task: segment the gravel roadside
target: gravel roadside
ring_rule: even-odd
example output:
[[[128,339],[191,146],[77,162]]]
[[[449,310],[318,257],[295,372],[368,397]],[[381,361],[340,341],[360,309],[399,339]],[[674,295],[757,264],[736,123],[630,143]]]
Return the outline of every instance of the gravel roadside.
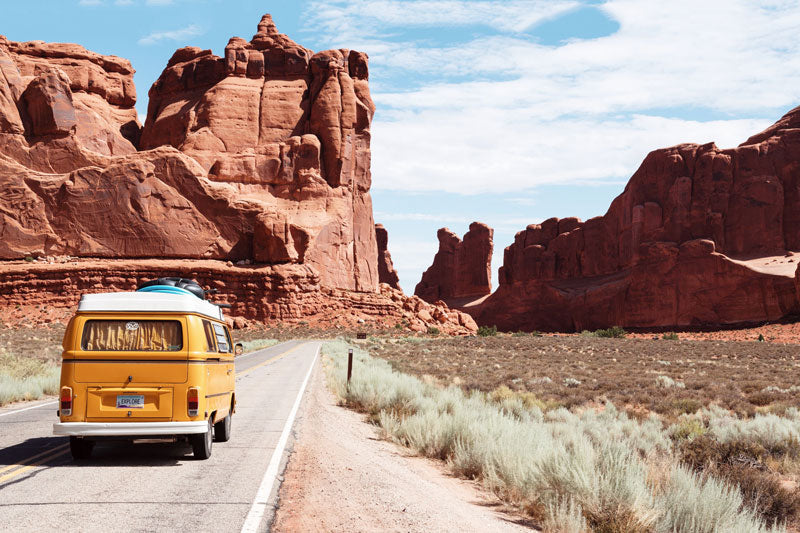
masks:
[[[431,460],[413,456],[408,450],[378,438],[376,428],[364,422],[361,415],[336,405],[334,398],[325,385],[322,365],[318,365],[312,378],[305,402],[303,418],[298,421],[297,438],[285,472],[279,495],[279,504],[272,527],[273,532],[383,531],[424,532],[443,531],[478,532],[514,532],[531,531],[520,517],[500,512],[500,501],[479,488],[478,484],[447,475],[442,466]]]

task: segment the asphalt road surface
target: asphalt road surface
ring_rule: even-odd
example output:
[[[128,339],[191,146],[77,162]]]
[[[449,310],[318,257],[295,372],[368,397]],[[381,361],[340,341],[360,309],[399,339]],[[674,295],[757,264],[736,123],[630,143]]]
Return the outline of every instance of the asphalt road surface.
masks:
[[[213,444],[212,457],[204,461],[192,459],[191,447],[178,444],[110,442],[97,443],[90,461],[73,462],[69,452],[68,438],[52,436],[52,424],[57,421],[55,401],[39,402],[13,409],[0,409],[0,531],[262,531],[267,529],[276,505],[277,479],[285,461],[287,443],[302,394],[318,354],[319,342],[291,341],[238,357],[236,361],[237,408],[233,421],[231,441]]]

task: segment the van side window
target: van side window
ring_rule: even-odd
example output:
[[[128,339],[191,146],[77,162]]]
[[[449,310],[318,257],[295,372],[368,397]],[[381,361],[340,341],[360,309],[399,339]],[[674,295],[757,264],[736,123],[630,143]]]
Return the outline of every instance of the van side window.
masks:
[[[206,320],[203,320],[203,323],[206,340],[206,352],[216,352],[216,347],[214,339],[215,335],[214,331],[210,322]]]
[[[218,347],[218,351],[224,353],[231,353],[231,347],[226,334],[225,329],[222,325],[214,323],[213,326]]]
[[[229,330],[227,326],[224,329],[228,342],[229,347],[232,347],[233,345],[231,338],[230,330]],[[228,351],[233,351],[231,350],[230,350]]]

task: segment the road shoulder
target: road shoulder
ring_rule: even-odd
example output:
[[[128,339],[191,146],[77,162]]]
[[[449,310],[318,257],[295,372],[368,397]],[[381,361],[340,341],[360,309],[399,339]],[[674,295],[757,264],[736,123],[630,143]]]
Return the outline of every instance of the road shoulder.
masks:
[[[375,427],[364,422],[361,415],[336,405],[334,398],[325,385],[323,364],[320,363],[312,376],[303,411],[304,415],[296,428],[296,438],[279,493],[279,503],[272,526],[274,532],[371,531],[531,531],[516,522],[520,518],[499,511],[500,502],[476,483],[449,476],[438,462],[410,455],[408,450],[379,438]]]

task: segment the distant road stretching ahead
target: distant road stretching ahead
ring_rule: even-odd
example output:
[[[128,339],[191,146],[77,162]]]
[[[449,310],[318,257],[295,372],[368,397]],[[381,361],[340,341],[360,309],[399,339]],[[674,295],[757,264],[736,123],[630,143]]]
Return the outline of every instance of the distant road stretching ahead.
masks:
[[[320,342],[290,341],[236,358],[237,409],[234,416],[231,441],[214,444],[211,458],[205,461],[193,460],[190,447],[173,444],[150,443],[132,445],[125,442],[97,443],[90,461],[72,462],[66,437],[52,437],[52,424],[57,421],[56,402],[43,402],[40,407],[12,411],[0,409],[0,531],[161,531],[165,530],[224,531],[260,531],[266,528],[265,517],[271,515],[275,502],[274,480],[286,453],[284,448],[301,398],[320,346]]]

